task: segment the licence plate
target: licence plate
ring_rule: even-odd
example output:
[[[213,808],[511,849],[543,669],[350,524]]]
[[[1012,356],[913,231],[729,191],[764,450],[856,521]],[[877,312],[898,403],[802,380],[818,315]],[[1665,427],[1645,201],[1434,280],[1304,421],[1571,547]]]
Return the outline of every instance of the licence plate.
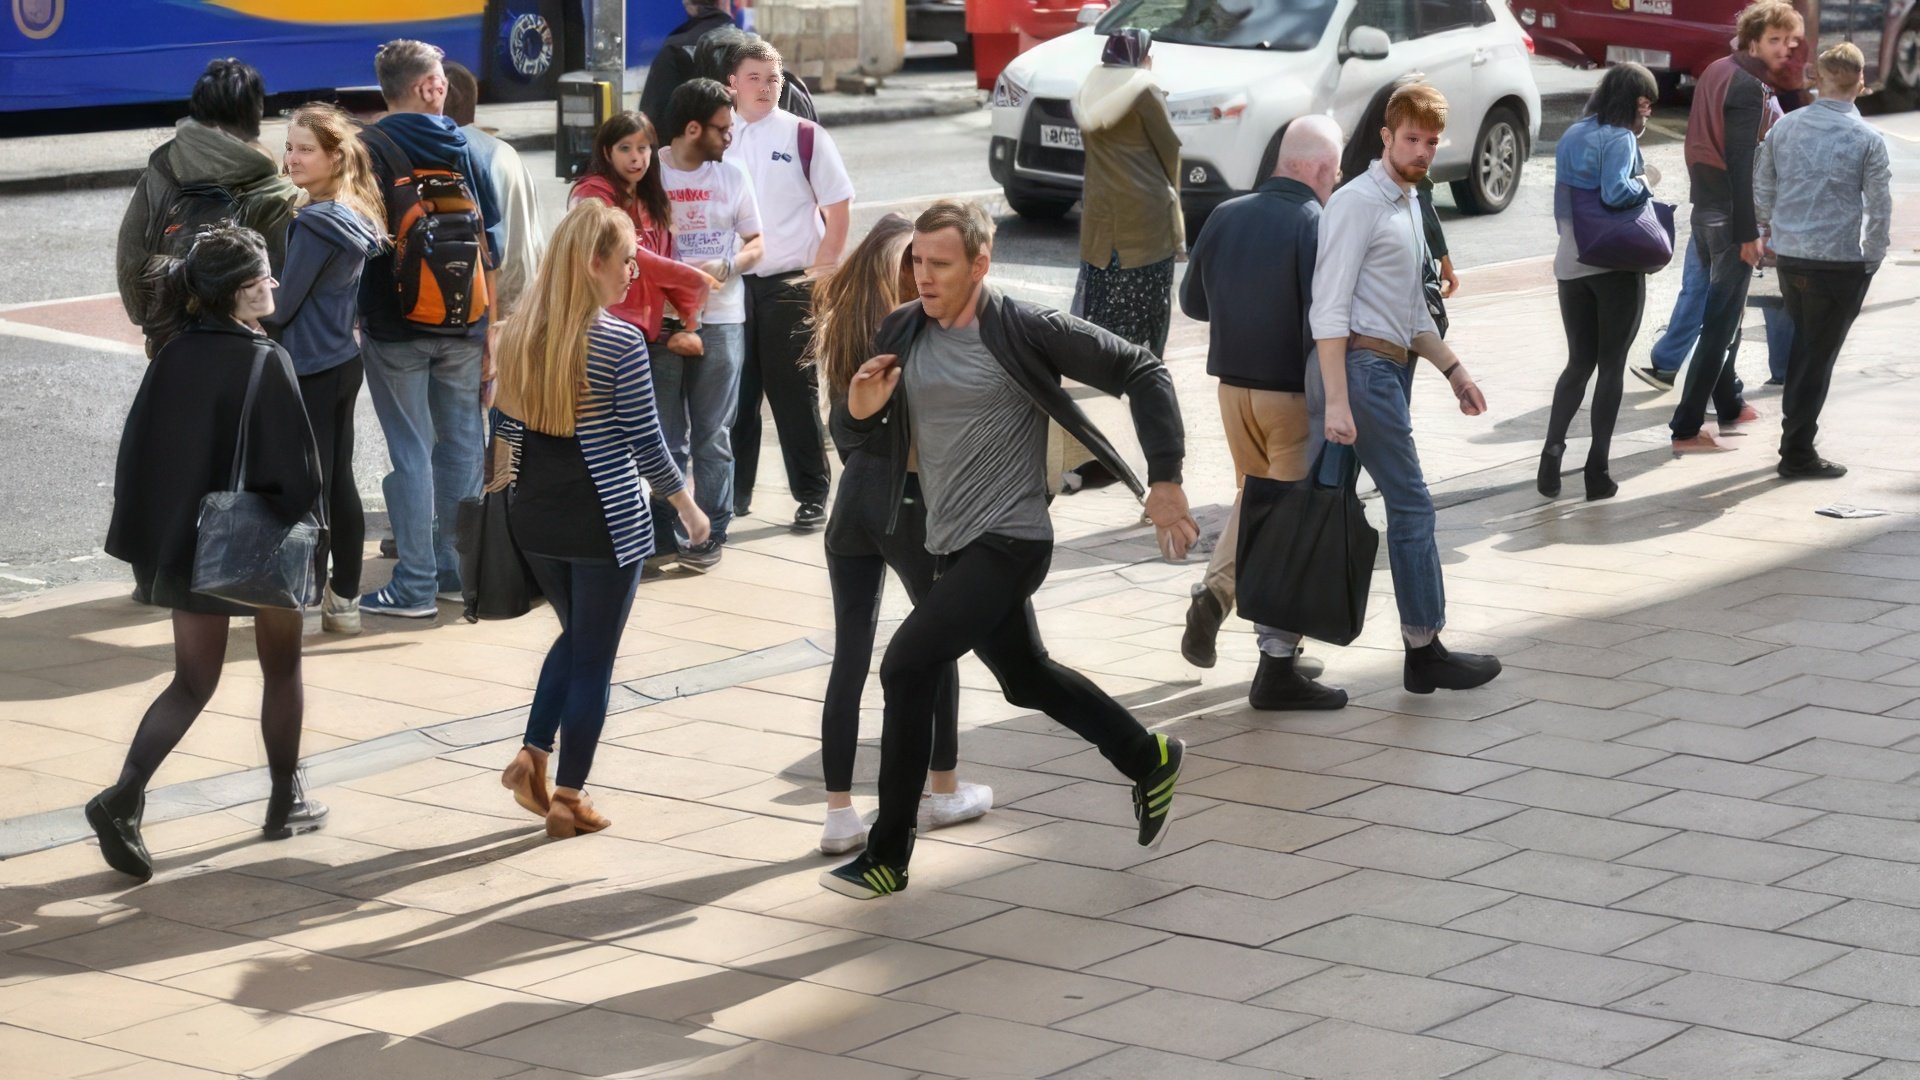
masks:
[[[1609,45],[1606,51],[1606,58],[1609,64],[1628,62],[1635,62],[1654,70],[1669,70],[1672,66],[1671,54],[1667,51],[1635,48]]]
[[[1041,124],[1039,128],[1040,145],[1046,147],[1084,151],[1080,129],[1072,126],[1052,125]]]
[[[1672,0],[1633,0],[1633,10],[1637,13],[1670,16],[1674,13]]]

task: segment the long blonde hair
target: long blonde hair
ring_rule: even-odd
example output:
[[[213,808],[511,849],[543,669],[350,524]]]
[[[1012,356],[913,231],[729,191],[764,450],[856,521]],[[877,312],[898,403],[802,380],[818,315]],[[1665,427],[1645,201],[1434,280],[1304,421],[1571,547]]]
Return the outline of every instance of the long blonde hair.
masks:
[[[385,205],[368,151],[356,134],[349,115],[336,106],[324,103],[309,103],[295,110],[289,121],[289,128],[302,127],[312,133],[324,154],[340,154],[335,200],[358,214],[383,235],[387,232]],[[283,163],[282,176],[287,173]]]
[[[873,339],[886,315],[911,297],[900,295],[899,281],[903,264],[914,234],[914,222],[897,212],[883,216],[836,270],[814,293],[811,318],[812,334],[808,358],[818,369],[833,396],[844,396],[855,372],[872,354]]]
[[[586,384],[588,332],[602,308],[591,273],[592,259],[617,259],[635,236],[631,217],[601,201],[589,199],[577,202],[560,223],[530,285],[501,329],[499,374],[501,407],[536,431],[557,436],[572,436],[580,397]]]

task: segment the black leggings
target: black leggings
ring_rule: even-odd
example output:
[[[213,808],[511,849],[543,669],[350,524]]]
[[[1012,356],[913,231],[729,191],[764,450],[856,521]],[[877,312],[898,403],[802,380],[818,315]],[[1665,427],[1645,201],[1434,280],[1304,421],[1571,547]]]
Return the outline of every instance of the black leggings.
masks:
[[[206,706],[217,689],[226,655],[231,617],[174,610],[172,614],[176,669],[172,682],[149,707],[137,729],[109,804],[118,815],[131,816],[151,779]],[[292,610],[258,609],[254,621],[255,645],[264,681],[261,724],[269,771],[277,782],[289,781],[297,768],[303,717],[303,691],[301,675],[302,613]]]
[[[988,534],[942,560],[933,586],[904,621],[888,647],[881,669],[885,708],[879,788],[880,813],[869,835],[868,849],[876,859],[898,867],[907,860],[931,751],[932,715],[939,671],[971,649],[994,674],[1008,703],[1039,710],[1095,745],[1122,774],[1135,781],[1148,775],[1158,762],[1154,739],[1127,710],[1082,675],[1049,659],[1041,640],[1030,599],[1046,577],[1052,553],[1051,540],[1019,540]]]
[[[924,519],[918,503],[901,507],[902,527],[891,536],[882,531],[873,538],[880,555],[837,555],[829,550],[827,560],[835,614],[835,651],[822,713],[821,741],[825,787],[830,793],[851,791],[864,683],[870,666],[887,568],[899,575],[911,600],[918,606],[935,582],[935,558],[924,548],[923,529],[908,530],[906,518]],[[933,708],[934,720],[930,770],[951,771],[957,767],[957,718],[959,690],[956,665],[951,663],[937,671]]]
[[[1634,272],[1616,271],[1558,282],[1560,307],[1568,345],[1568,361],[1555,386],[1546,441],[1549,448],[1562,444],[1597,368],[1598,372],[1590,415],[1592,439],[1585,469],[1601,474],[1608,470],[1610,444],[1621,402],[1623,379],[1628,351],[1638,332],[1644,308],[1646,275]]]
[[[317,554],[319,575],[325,579],[329,554],[333,565],[330,584],[335,595],[350,599],[359,597],[365,533],[364,514],[353,471],[355,408],[364,378],[363,360],[357,355],[345,363],[298,379],[322,465],[323,489],[329,528],[329,549]]]

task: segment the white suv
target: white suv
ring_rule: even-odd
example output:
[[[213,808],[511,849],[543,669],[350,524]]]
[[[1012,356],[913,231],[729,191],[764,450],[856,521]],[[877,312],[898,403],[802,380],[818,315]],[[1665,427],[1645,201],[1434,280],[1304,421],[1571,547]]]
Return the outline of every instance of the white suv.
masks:
[[[1282,131],[1295,117],[1329,113],[1349,139],[1371,107],[1383,101],[1399,78],[1414,73],[1443,92],[1450,105],[1449,130],[1430,172],[1435,181],[1450,181],[1457,205],[1470,213],[1503,211],[1513,198],[1540,123],[1540,99],[1530,65],[1531,41],[1502,2],[1486,0],[1119,0],[1095,25],[1040,44],[1009,64],[994,87],[990,167],[1016,214],[1055,219],[1068,211],[1080,195],[1085,160],[1070,103],[1086,74],[1098,65],[1107,32],[1131,25],[1151,31],[1153,70],[1182,141],[1182,200],[1188,212],[1203,214],[1225,199],[1249,191],[1272,172]]]

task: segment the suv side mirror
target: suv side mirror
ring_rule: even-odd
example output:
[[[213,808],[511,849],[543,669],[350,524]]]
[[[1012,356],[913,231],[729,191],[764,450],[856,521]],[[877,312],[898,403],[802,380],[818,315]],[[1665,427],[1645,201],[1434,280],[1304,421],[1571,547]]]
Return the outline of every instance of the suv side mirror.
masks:
[[[1354,28],[1348,36],[1347,49],[1350,57],[1369,61],[1385,59],[1390,51],[1391,41],[1385,30],[1370,26],[1360,26]]]

